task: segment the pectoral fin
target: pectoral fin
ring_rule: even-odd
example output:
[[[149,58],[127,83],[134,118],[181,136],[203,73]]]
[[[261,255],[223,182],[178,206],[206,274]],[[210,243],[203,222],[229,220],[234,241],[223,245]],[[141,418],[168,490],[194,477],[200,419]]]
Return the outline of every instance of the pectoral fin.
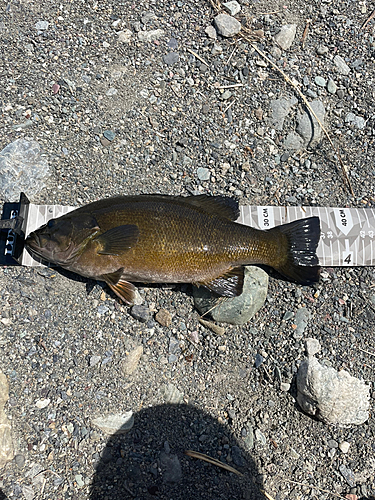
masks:
[[[234,297],[238,296],[242,293],[244,277],[244,271],[243,267],[239,267],[233,269],[218,277],[208,282],[201,282],[196,285],[201,285],[207,288],[212,291],[218,295],[228,297]]]
[[[138,241],[139,235],[139,230],[137,225],[122,225],[112,228],[99,236],[93,240],[99,243],[99,247],[98,254],[103,255],[119,255],[127,251],[134,246],[135,246]]]
[[[121,277],[123,273],[123,268],[121,268],[113,273],[107,274],[100,276],[101,280],[105,281],[115,294],[126,303],[131,306],[134,302],[136,289],[134,285],[122,279]]]

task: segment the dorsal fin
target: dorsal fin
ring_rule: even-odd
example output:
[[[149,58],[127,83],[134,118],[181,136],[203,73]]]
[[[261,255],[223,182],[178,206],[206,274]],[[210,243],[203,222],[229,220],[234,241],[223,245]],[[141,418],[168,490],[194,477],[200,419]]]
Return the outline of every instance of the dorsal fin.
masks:
[[[222,217],[233,221],[237,220],[240,214],[238,203],[238,201],[232,198],[223,196],[211,196],[203,194],[204,195],[190,196],[181,198],[183,201],[193,206],[201,209],[208,213]]]

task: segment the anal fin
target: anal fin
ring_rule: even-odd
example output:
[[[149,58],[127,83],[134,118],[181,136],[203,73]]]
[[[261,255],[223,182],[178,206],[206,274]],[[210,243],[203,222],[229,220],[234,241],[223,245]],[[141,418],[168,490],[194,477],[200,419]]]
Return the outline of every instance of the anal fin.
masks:
[[[200,282],[195,284],[201,285],[220,296],[229,297],[234,297],[239,296],[242,292],[243,288],[244,276],[244,267],[238,267],[232,269],[224,274],[215,278],[208,282]]]
[[[129,305],[133,305],[135,298],[135,291],[136,289],[134,285],[121,278],[124,269],[120,267],[120,269],[113,273],[103,275],[99,278],[106,282],[113,292],[122,300]]]

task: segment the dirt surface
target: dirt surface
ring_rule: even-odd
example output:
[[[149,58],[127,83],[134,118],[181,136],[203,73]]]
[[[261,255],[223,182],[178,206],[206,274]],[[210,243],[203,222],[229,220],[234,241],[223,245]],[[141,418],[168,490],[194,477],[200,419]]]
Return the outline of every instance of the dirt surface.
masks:
[[[373,268],[325,269],[320,283],[309,289],[271,277],[266,304],[246,326],[225,326],[223,336],[201,326],[189,286],[141,286],[142,315],[132,314],[104,285],[62,271],[15,267],[0,268],[1,318],[0,366],[10,382],[10,398],[5,408],[12,422],[16,458],[0,470],[0,486],[6,498],[75,499],[263,499],[263,490],[274,499],[330,499],[352,494],[364,500],[375,497],[374,357],[375,283]],[[217,37],[223,53],[212,55],[213,41],[205,32],[217,13],[209,2],[194,0],[143,2],[79,1],[37,2],[23,0],[0,4],[0,49],[1,149],[18,137],[31,137],[42,145],[52,173],[46,187],[31,202],[79,205],[112,195],[146,193],[235,195],[241,204],[375,207],[374,156],[374,21],[360,28],[371,13],[365,2],[244,1],[237,17],[248,30],[233,38]],[[302,413],[295,400],[295,375],[304,355],[304,339],[295,340],[293,319],[298,308],[306,306],[312,315],[303,336],[318,338],[323,347],[319,359],[339,370],[344,368],[371,385],[370,418],[364,425],[345,428],[326,425]],[[325,124],[348,169],[354,197],[346,185],[328,140],[290,154],[283,145],[288,132],[295,130],[302,103],[293,104],[280,131],[271,122],[271,101],[296,95],[286,80],[254,51],[253,42],[298,85],[309,100],[319,100],[325,107]],[[108,437],[92,423],[98,417],[132,410],[135,424],[127,435]],[[297,33],[289,50],[278,50],[274,38],[281,26],[296,23]],[[242,472],[242,477],[185,454],[190,449],[214,457]],[[139,345],[144,351],[132,374],[126,361]],[[138,31],[164,30],[157,40],[140,42]],[[339,54],[350,68],[347,76],[338,71],[333,58]],[[336,88],[330,93],[317,77],[332,80]],[[343,441],[351,444],[346,454],[338,447]]]

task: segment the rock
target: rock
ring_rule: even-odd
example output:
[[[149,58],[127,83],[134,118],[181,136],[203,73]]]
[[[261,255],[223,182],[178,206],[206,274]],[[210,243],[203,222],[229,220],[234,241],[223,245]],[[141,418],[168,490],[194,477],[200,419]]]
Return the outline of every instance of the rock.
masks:
[[[141,345],[129,352],[129,354],[121,361],[120,365],[120,369],[123,375],[128,376],[132,374],[137,368],[141,357],[143,353],[143,346]]]
[[[109,130],[105,130],[103,133],[103,136],[109,141],[113,141],[115,138],[115,133],[113,131]]]
[[[163,56],[163,61],[168,65],[173,65],[179,62],[179,54],[174,52],[171,52]]]
[[[239,3],[235,0],[227,2],[226,2],[222,4],[223,6],[228,12],[231,16],[235,16],[237,14],[241,11],[241,7]]]
[[[287,392],[289,391],[291,386],[290,383],[282,382],[280,385],[280,390],[283,392]]]
[[[346,76],[350,73],[350,69],[348,65],[347,65],[342,57],[338,55],[337,54],[334,58],[334,62],[337,68],[339,73]]]
[[[21,454],[17,454],[14,458],[14,460],[17,466],[22,469],[24,467],[25,463],[25,456]]]
[[[308,357],[314,356],[316,354],[320,352],[321,348],[320,342],[316,339],[312,338],[307,338],[305,341],[305,349]]]
[[[266,445],[267,441],[267,440],[264,434],[257,428],[255,431],[255,437],[259,444],[263,445],[262,446]]]
[[[241,29],[241,23],[234,18],[226,14],[218,14],[214,19],[215,24],[217,32],[221,35],[225,37],[232,37],[239,33]]]
[[[160,29],[155,29],[157,30],[143,31],[139,31],[138,34],[138,39],[142,42],[151,42],[151,41],[160,39],[164,34],[164,30]]]
[[[304,148],[304,142],[300,135],[294,132],[289,132],[283,143],[283,147],[288,151],[298,151]]]
[[[345,120],[345,122],[351,124],[355,126],[359,129],[363,129],[365,127],[366,123],[365,119],[363,117],[355,115],[354,113],[350,112],[346,115]]]
[[[169,383],[168,385],[164,385],[161,389],[161,392],[164,399],[165,403],[170,404],[178,404],[183,402],[183,393],[178,390],[173,384]]]
[[[333,80],[331,79],[329,79],[327,86],[327,91],[332,94],[335,94],[337,90],[337,86]]]
[[[35,492],[33,488],[31,486],[27,485],[22,485],[22,493],[25,499],[26,500],[33,500],[35,496]]]
[[[172,319],[170,312],[164,309],[160,309],[155,316],[155,320],[161,325],[167,327],[168,327],[171,325]]]
[[[125,43],[129,43],[131,40],[132,35],[132,31],[128,29],[126,29],[126,30],[118,32],[118,41]]]
[[[208,181],[210,178],[210,171],[208,168],[204,167],[198,167],[196,173],[197,171],[197,176],[199,180],[204,181]]]
[[[39,21],[35,24],[35,28],[39,31],[43,31],[47,30],[49,26],[49,22],[45,21]]]
[[[349,486],[352,488],[356,486],[356,483],[355,476],[352,470],[347,467],[346,466],[345,464],[341,464],[339,467],[339,470],[342,475],[345,479]]]
[[[6,201],[18,201],[21,192],[24,192],[31,199],[45,187],[45,184],[50,175],[49,167],[46,161],[42,156],[42,151],[38,142],[21,138],[9,144],[0,152],[0,197]]]
[[[2,468],[6,463],[14,458],[14,453],[11,428],[11,423],[4,411],[4,407],[9,398],[9,385],[5,374],[0,371],[0,468]]]
[[[133,411],[128,412],[119,414],[109,414],[106,416],[97,418],[92,421],[92,424],[102,430],[105,434],[109,435],[120,434],[124,434],[128,432],[134,426],[134,422]]]
[[[321,365],[314,356],[310,356],[301,363],[297,375],[297,400],[302,409],[307,413],[314,416],[326,423],[345,425],[355,424],[360,425],[368,419],[369,415],[369,387],[362,381],[350,375],[347,371],[343,370],[337,372],[334,368]]]
[[[160,464],[162,469],[163,483],[177,483],[181,481],[182,477],[182,470],[181,465],[177,456],[177,455],[169,453],[169,445],[166,447],[168,451],[162,451],[160,454]]]
[[[327,83],[326,79],[322,77],[318,76],[316,78],[315,76],[315,81],[316,85],[317,85],[324,88],[325,86],[326,88]]]
[[[218,55],[222,53],[223,51],[222,46],[220,44],[216,43],[214,43],[211,52],[213,56]]]
[[[111,87],[106,93],[106,96],[113,96],[117,94],[118,92],[116,88]]]
[[[94,355],[90,357],[89,362],[89,366],[92,367],[98,364],[101,360],[101,356],[95,355]]]
[[[340,449],[342,453],[346,454],[349,451],[350,445],[351,444],[345,441],[342,441],[339,445],[339,449]]]
[[[263,305],[266,298],[268,287],[268,274],[260,268],[253,266],[246,266],[244,273],[244,282],[243,291],[240,296],[231,298],[219,298],[212,296],[210,292],[203,287],[199,288],[193,287],[193,293],[195,305],[203,315],[209,311],[212,318],[216,321],[225,323],[242,325],[249,321]]]
[[[50,403],[52,401],[48,398],[44,398],[46,399],[41,399],[36,401],[35,406],[39,409],[43,409],[47,407]]]
[[[307,111],[297,117],[298,122],[297,131],[299,135],[304,139],[305,146],[314,147],[318,144],[321,138],[322,134],[322,130],[316,119],[311,113]],[[325,109],[324,104],[319,100],[315,100],[310,103],[311,107],[323,125],[324,125]]]
[[[326,46],[321,45],[319,46],[318,47],[316,51],[318,55],[324,55],[328,53],[329,51],[328,47]]]
[[[281,49],[286,50],[290,48],[295,38],[297,25],[295,24],[287,24],[289,25],[284,25],[280,30],[275,36],[274,39]]]
[[[243,457],[242,454],[240,447],[236,446],[232,446],[231,450],[232,454],[232,459],[235,466],[240,467],[244,467],[246,466],[246,462]]]
[[[217,37],[217,35],[216,31],[214,27],[210,25],[206,27],[205,32],[209,38],[213,39],[214,41]]]
[[[148,307],[144,305],[134,305],[131,309],[130,313],[132,316],[134,318],[142,323],[143,323],[147,322],[150,318],[150,312]]]
[[[293,335],[294,339],[298,340],[302,338],[303,336],[304,331],[311,317],[311,313],[310,312],[307,308],[304,307],[297,310],[294,320],[294,324],[296,325],[296,328]]]
[[[288,114],[292,106],[296,105],[298,102],[298,98],[293,97],[289,99],[283,98],[271,101],[270,105],[272,116],[271,114],[270,124],[277,130],[282,130],[285,118]]]
[[[220,326],[213,322],[205,320],[201,318],[199,318],[199,322],[205,327],[208,328],[215,333],[220,336],[224,335],[225,331],[225,328]]]

